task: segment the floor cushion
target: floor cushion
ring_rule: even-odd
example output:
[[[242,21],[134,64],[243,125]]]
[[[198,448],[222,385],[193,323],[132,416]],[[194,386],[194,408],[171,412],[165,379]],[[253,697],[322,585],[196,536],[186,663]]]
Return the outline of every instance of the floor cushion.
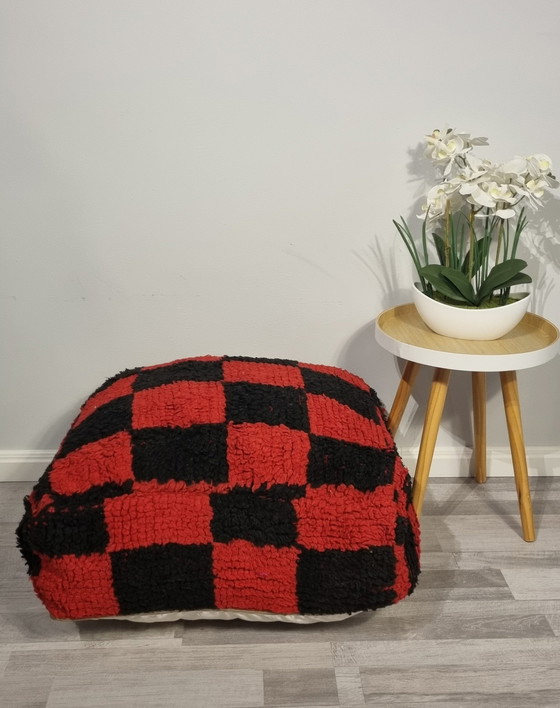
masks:
[[[413,591],[419,574],[419,525],[411,503],[411,481],[387,428],[385,412],[376,394],[362,379],[339,368],[277,359],[205,356],[123,371],[107,381],[86,400],[49,467],[24,502],[26,511],[16,533],[35,591],[54,619],[119,618],[144,620],[212,617],[299,621],[336,619],[398,602]]]

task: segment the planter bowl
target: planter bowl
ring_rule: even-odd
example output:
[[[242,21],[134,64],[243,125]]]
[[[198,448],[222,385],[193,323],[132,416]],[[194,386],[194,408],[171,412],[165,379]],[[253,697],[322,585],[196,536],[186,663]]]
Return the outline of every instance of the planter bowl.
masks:
[[[442,335],[455,338],[474,340],[491,340],[500,338],[513,329],[522,319],[527,311],[530,300],[530,293],[515,293],[514,296],[519,297],[515,302],[502,306],[484,309],[468,308],[457,307],[440,302],[429,297],[420,290],[419,284],[415,283],[413,290],[413,301],[420,316],[427,326],[435,332]]]

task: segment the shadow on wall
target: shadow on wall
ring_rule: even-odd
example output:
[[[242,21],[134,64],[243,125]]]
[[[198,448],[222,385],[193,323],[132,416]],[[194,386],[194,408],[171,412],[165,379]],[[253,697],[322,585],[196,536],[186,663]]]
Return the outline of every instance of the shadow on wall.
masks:
[[[355,251],[354,255],[359,259],[373,277],[377,285],[377,292],[381,293],[380,302],[380,312],[384,310],[411,300],[410,289],[415,275],[411,259],[403,246],[403,250],[396,251],[394,246],[401,246],[402,242],[395,227],[390,223],[390,230],[393,235],[393,243],[388,246],[386,236],[375,235],[368,247],[369,252],[365,255]],[[409,160],[407,168],[410,175],[409,183],[417,184],[414,193],[414,203],[404,218],[413,232],[420,234],[422,222],[416,217],[420,213],[430,181],[434,179],[433,169],[424,156],[424,145],[420,143],[414,148],[408,150]],[[407,278],[406,287],[402,286],[403,275],[398,270],[395,255],[402,254],[410,269],[411,279]],[[395,220],[400,220],[400,214],[394,214]]]
[[[83,401],[80,400],[76,405],[65,414],[59,417],[57,421],[52,421],[44,431],[40,435],[34,445],[34,449],[43,450],[57,450],[73,422],[79,413]]]
[[[529,225],[521,241],[519,255],[529,263],[529,271],[533,274],[531,311],[542,315],[545,310],[545,304],[552,294],[560,271],[560,241],[558,235],[560,231],[560,199],[549,200],[543,208],[534,214],[528,213]]]

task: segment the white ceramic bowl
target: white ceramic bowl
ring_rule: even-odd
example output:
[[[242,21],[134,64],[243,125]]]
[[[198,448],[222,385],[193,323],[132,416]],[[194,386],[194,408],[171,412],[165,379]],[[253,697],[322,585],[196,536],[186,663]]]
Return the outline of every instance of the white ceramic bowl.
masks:
[[[483,309],[474,309],[456,307],[442,303],[427,296],[419,289],[419,285],[415,284],[412,290],[413,294],[413,301],[422,320],[435,332],[445,336],[463,339],[478,340],[493,340],[503,336],[514,328],[521,320],[527,311],[530,300],[530,293],[511,293],[521,298],[515,302],[499,307]]]

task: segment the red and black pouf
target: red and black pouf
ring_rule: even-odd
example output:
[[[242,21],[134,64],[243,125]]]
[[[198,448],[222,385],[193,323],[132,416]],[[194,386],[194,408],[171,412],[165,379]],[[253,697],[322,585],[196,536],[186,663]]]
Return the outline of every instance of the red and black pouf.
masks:
[[[275,359],[206,356],[125,371],[108,380],[86,401],[53,460],[25,502],[25,513],[16,535],[36,592],[54,619],[79,619],[161,612],[218,609],[306,615],[329,615],[371,610],[397,602],[413,591],[419,574],[419,527],[412,504],[410,479],[386,426],[385,413],[374,391],[361,379],[339,368]]]

